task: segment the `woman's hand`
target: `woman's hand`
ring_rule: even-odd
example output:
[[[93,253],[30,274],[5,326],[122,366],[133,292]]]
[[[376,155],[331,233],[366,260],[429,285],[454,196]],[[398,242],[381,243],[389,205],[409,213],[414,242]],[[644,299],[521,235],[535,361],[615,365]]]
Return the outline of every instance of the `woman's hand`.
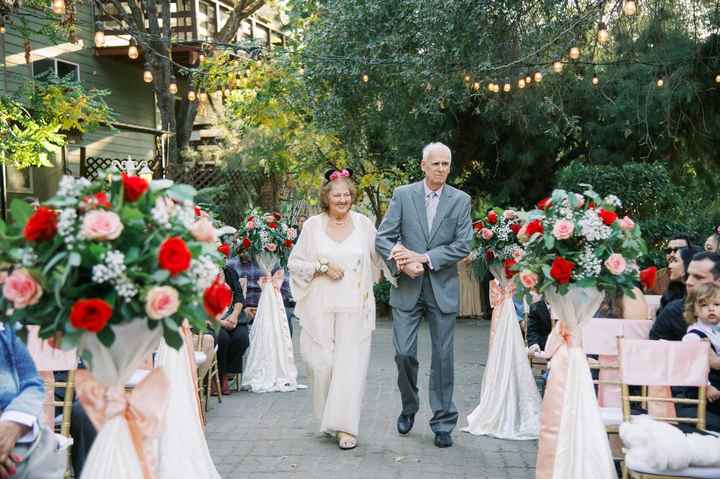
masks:
[[[334,280],[341,280],[344,276],[344,269],[340,266],[331,262],[328,266],[328,270],[325,274],[330,278]]]
[[[11,452],[15,447],[18,438],[27,432],[29,428],[13,421],[0,421],[0,479],[8,479],[15,475],[16,471],[16,464],[20,462],[20,458]]]
[[[711,385],[709,385],[707,389],[707,401],[709,402],[713,402],[719,399],[720,399],[720,390]]]

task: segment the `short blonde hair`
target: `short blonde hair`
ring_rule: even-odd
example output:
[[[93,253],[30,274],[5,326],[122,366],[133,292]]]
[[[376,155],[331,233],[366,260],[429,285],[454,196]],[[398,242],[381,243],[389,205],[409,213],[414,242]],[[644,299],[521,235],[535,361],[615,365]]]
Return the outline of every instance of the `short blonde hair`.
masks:
[[[705,304],[715,297],[720,297],[720,285],[713,282],[710,283],[702,284],[688,292],[684,308],[684,319],[689,324],[695,324],[698,319],[695,313],[696,306],[700,306]]]
[[[422,152],[422,160],[425,161],[434,153],[443,155],[447,157],[452,162],[452,154],[450,148],[444,144],[439,142],[428,143],[423,149]]]
[[[332,190],[333,184],[343,183],[348,189],[350,193],[352,202],[354,205],[357,195],[357,189],[355,184],[350,177],[341,177],[334,180],[325,182],[320,190],[319,199],[322,210],[326,213],[329,211],[329,195]]]

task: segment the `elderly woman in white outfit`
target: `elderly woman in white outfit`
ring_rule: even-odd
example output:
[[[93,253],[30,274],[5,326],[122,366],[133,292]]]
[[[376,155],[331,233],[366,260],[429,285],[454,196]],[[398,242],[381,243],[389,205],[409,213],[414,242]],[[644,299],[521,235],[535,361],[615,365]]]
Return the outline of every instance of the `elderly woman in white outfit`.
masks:
[[[382,262],[376,257],[374,247],[376,230],[371,220],[361,214],[351,211],[357,193],[350,170],[331,170],[325,174],[326,180],[320,192],[320,200],[324,213],[312,217],[307,220],[289,259],[291,286],[296,305],[295,313],[301,321],[300,352],[308,367],[313,394],[315,415],[320,419],[320,432],[336,436],[340,449],[352,449],[357,446],[357,438],[371,345],[371,334],[375,327],[375,305],[373,285],[378,279]]]

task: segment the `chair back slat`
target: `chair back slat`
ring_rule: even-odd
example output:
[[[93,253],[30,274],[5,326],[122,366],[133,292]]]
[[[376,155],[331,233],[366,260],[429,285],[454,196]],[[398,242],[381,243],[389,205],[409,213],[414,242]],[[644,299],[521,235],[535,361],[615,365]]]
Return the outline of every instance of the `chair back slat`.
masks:
[[[583,340],[583,351],[588,354],[617,356],[617,337],[623,337],[629,339],[647,339],[653,322],[646,320],[614,319],[612,318],[593,318],[583,322],[581,327]]]
[[[706,385],[709,372],[709,342],[703,342],[657,341],[632,339],[620,339],[620,348],[621,380],[624,384],[631,385],[662,386],[702,386]]]
[[[50,346],[47,340],[43,340],[38,336],[39,327],[34,325],[28,326],[27,348],[33,360],[38,371],[68,371],[76,368],[78,361],[77,350],[75,349],[68,351],[59,350]]]

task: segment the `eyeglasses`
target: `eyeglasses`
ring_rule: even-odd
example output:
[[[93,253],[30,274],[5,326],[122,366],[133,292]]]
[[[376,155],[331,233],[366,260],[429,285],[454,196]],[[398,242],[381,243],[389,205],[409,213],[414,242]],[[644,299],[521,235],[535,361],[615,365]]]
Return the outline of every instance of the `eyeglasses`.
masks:
[[[683,248],[681,247],[668,247],[664,250],[667,255],[675,253],[681,249]]]

